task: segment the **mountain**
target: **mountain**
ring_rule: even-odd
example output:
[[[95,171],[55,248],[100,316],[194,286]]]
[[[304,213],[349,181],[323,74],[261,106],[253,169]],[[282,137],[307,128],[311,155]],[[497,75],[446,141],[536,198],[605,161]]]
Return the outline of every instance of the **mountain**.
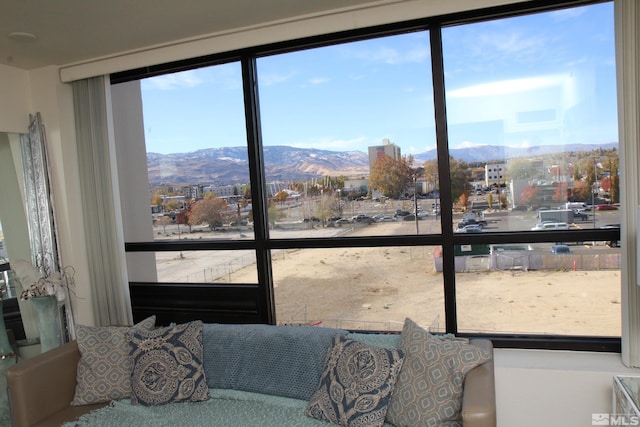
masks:
[[[248,154],[246,147],[224,147],[198,150],[193,152],[168,154],[148,153],[147,158],[149,181],[152,185],[172,185],[209,184],[222,185],[249,182]],[[305,149],[286,146],[265,146],[264,151],[264,161],[267,181],[289,181],[307,180],[328,176],[364,176],[369,174],[369,165],[368,154],[361,151],[333,151],[317,149]],[[488,162],[523,157],[533,157],[563,152],[579,152],[617,148],[618,143],[598,144],[577,144],[565,146],[548,145],[525,148],[515,148],[491,145],[449,150],[454,158],[468,162]],[[415,160],[419,163],[436,158],[436,149],[413,155]]]
[[[599,149],[609,150],[618,148],[618,143],[594,144],[547,145],[528,147],[519,147],[521,148],[488,145],[455,149],[450,149],[451,156],[455,158],[469,163],[474,162],[480,162],[503,161],[507,159],[518,158],[527,158],[552,154],[563,152],[580,152],[591,151]],[[422,153],[414,155],[414,159],[421,162],[436,159],[436,150],[432,149]]]
[[[219,185],[249,182],[248,153],[246,147],[225,147],[198,150],[193,152],[165,154],[147,153],[147,164],[150,184],[161,184],[182,185],[198,183]],[[286,146],[268,146],[263,149],[265,169],[267,181],[307,180],[327,176],[361,176],[369,174],[368,154],[360,151],[346,151],[340,152],[316,149],[304,149]]]

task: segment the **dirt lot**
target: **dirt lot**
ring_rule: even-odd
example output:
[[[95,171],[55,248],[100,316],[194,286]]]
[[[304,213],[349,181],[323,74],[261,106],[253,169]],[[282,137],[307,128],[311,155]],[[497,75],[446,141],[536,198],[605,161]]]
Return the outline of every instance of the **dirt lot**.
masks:
[[[435,271],[431,247],[412,248],[404,247],[384,248],[354,248],[310,249],[289,251],[274,258],[273,263],[277,317],[279,323],[319,323],[328,326],[351,328],[400,330],[405,317],[410,317],[420,324],[438,329],[444,329],[444,295],[442,274]],[[612,336],[621,336],[620,285],[620,270],[582,271],[560,269],[543,271],[487,271],[456,274],[457,313],[459,331],[477,331]],[[242,279],[242,272],[237,272],[234,281]]]

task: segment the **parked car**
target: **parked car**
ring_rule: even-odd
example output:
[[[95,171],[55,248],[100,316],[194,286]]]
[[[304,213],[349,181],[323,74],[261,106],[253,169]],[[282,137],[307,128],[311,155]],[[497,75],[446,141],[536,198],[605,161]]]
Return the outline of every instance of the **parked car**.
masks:
[[[583,210],[581,209],[578,209],[574,210],[574,219],[579,219],[583,221],[585,221],[589,219],[589,215]]]
[[[415,221],[416,217],[415,215],[410,213],[410,214],[403,216],[402,215],[402,220],[405,221]]]
[[[458,228],[463,228],[470,225],[476,225],[482,228],[486,227],[488,223],[487,222],[486,220],[477,220],[473,218],[466,218],[468,219],[464,219],[458,223]]]
[[[598,211],[611,210],[618,210],[618,207],[613,205],[605,204],[601,204],[596,207],[597,212]]]
[[[395,218],[393,216],[384,214],[378,214],[373,217],[376,222],[390,222],[395,221]]]
[[[572,252],[570,247],[564,244],[556,244],[551,247],[551,253],[554,254],[558,255],[565,254],[571,254]]]
[[[620,224],[607,224],[600,227],[602,229],[620,229]],[[621,246],[619,240],[614,240],[606,242],[607,246],[612,247],[617,247]]]
[[[374,218],[368,215],[364,214],[359,214],[352,217],[351,220],[352,223],[365,223],[370,224],[374,222],[375,222]]]
[[[456,230],[457,233],[480,233],[484,232],[483,228],[478,225],[468,225],[463,227]]]
[[[344,218],[340,218],[334,221],[336,222],[333,222],[337,225],[349,224],[352,222],[348,219]]]
[[[531,229],[532,231],[551,230],[566,230],[570,229],[567,223],[560,223],[546,222],[544,223],[540,223],[535,226]]]

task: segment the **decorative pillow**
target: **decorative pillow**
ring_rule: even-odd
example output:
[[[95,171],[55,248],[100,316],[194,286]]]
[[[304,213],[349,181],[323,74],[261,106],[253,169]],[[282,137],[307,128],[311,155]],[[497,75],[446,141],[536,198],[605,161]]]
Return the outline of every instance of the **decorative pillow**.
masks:
[[[336,334],[333,340],[333,346],[327,355],[326,365],[317,390],[311,398],[304,415],[344,426],[363,426],[378,427],[383,425],[394,386],[403,361],[403,351],[373,346]]]
[[[405,321],[398,348],[405,352],[404,363],[399,375],[387,415],[387,421],[398,427],[445,425],[461,425],[462,394],[465,375],[473,368],[491,359],[491,355],[480,348],[459,340],[436,338],[408,318]]]
[[[92,327],[80,325],[76,326],[76,338],[81,357],[77,366],[77,382],[74,398],[70,404],[76,406],[129,398],[131,394],[131,385],[130,381],[131,369],[131,362],[129,354],[129,344],[126,334],[132,327]],[[156,317],[152,316],[134,325],[133,329],[151,330],[155,325]]]
[[[362,342],[371,345],[388,348],[396,348],[399,341],[400,335],[399,333],[359,333],[351,332],[347,334],[347,338]]]
[[[326,355],[336,333],[346,335],[348,331],[312,326],[280,326],[260,324],[220,324],[206,323],[203,327],[204,364],[209,388],[232,389],[293,398],[308,401],[317,387],[325,365]]]
[[[203,367],[202,320],[150,331],[134,330],[129,333],[133,366],[131,374],[131,403],[148,406],[172,402],[191,401],[203,401],[209,399],[209,392]]]

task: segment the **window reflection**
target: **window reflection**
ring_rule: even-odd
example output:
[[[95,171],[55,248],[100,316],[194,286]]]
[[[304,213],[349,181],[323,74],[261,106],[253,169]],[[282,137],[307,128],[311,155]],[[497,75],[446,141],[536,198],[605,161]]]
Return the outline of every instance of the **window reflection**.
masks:
[[[596,228],[621,221],[617,209],[620,202],[618,144],[615,93],[615,71],[612,9],[611,4],[601,4],[560,11],[534,14],[443,29],[443,43],[449,144],[452,154],[452,194],[459,210],[475,210],[487,212],[489,221],[495,221],[498,230],[544,230],[544,222],[555,223],[554,228]]]

